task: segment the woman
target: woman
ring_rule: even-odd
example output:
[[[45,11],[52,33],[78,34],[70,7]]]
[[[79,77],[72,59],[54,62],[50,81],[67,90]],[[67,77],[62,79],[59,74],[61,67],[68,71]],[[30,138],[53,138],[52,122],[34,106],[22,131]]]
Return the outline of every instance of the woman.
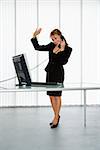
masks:
[[[60,30],[56,29],[54,29],[50,34],[50,38],[53,40],[47,45],[40,45],[38,44],[37,35],[39,35],[41,31],[41,28],[37,29],[36,30],[33,34],[33,39],[32,37],[31,41],[35,49],[39,51],[49,51],[49,60],[48,64],[45,69],[46,73],[47,71],[46,78],[46,82],[56,82],[63,83],[64,79],[64,70],[63,65],[65,65],[68,61],[68,59],[71,53],[72,49],[72,48],[69,47],[65,39]],[[56,128],[58,126],[60,118],[60,114],[61,103],[61,99],[62,91],[47,91],[47,95],[49,95],[52,107],[54,112],[54,116],[53,120],[50,124],[51,128]]]

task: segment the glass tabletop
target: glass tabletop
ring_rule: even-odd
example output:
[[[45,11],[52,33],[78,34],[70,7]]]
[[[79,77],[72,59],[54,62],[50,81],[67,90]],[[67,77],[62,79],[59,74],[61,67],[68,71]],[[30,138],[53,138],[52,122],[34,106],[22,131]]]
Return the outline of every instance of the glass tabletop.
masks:
[[[50,90],[54,91],[58,91],[63,90],[61,91],[72,90],[96,90],[100,89],[100,83],[81,83],[83,84],[79,83],[64,83],[63,85],[60,83],[56,84],[58,85],[40,85],[24,86],[26,85],[22,86],[17,86],[14,84],[7,84],[7,86],[3,85],[0,85],[0,92],[18,92],[16,91],[21,92],[29,92],[44,91],[52,91]]]

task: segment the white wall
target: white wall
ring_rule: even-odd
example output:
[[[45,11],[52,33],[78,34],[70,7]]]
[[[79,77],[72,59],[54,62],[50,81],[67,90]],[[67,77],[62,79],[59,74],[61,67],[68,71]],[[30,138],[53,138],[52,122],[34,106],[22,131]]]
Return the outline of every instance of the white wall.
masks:
[[[99,44],[100,38],[100,4],[100,0],[56,0],[0,0],[0,81],[11,78],[16,76],[14,68],[12,61],[12,56],[23,53],[25,53],[27,58],[28,63],[32,78],[33,81],[45,81],[46,74],[44,69],[48,61],[46,61],[36,69],[32,70],[35,66],[43,61],[48,58],[48,52],[39,52],[35,51],[30,41],[33,32],[37,26],[42,27],[42,31],[38,38],[40,44],[46,44],[51,41],[49,35],[51,31],[55,28],[60,28],[62,32],[69,44],[73,49],[72,54],[67,65],[64,66],[65,70],[65,83],[73,85],[77,83],[81,86],[85,83],[94,84],[100,84],[100,66],[99,68],[100,60],[100,42]],[[27,106],[36,105],[50,105],[49,99],[45,91],[40,93],[13,93],[7,94],[0,93],[0,106]],[[63,100],[62,105],[74,104],[82,104],[83,100],[83,93],[80,91],[75,92],[75,91],[71,92],[63,92],[63,97],[62,95]],[[89,91],[87,95],[88,104],[100,104],[100,100],[99,99],[100,95],[100,91]],[[7,87],[14,86],[17,79],[13,78],[14,79],[4,82],[0,82],[0,86]],[[42,78],[40,77],[42,73]]]
[[[82,33],[83,31],[82,38],[82,81],[86,83],[92,83],[96,85],[100,84],[100,41],[99,43],[100,37],[100,27],[99,29],[100,23],[100,1],[98,0],[84,0],[83,3],[83,20]],[[94,105],[97,101],[97,103],[100,103],[100,95],[99,91],[89,91],[87,96],[88,100],[88,104],[91,104],[91,101]]]
[[[15,75],[12,62],[12,56],[15,55],[15,8],[15,4],[13,0],[6,0],[2,1],[0,0],[0,81],[7,79],[11,77],[15,76]],[[0,93],[0,105],[2,106],[15,105],[15,93],[9,93],[11,94],[5,93],[7,94]],[[14,85],[15,79],[13,79],[8,82],[4,82],[1,84],[0,82],[0,86],[7,87],[9,87],[9,85]]]

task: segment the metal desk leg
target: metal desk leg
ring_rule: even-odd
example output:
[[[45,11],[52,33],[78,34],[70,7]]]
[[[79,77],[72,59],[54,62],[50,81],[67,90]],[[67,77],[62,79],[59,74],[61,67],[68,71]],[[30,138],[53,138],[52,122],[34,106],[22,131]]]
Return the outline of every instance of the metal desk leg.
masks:
[[[86,89],[84,89],[84,127],[86,127]]]

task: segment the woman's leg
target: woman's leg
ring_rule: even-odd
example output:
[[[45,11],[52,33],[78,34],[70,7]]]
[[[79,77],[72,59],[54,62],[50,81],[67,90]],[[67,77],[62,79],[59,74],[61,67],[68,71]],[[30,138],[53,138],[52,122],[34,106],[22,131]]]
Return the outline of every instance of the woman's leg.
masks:
[[[51,103],[54,113],[54,115],[53,124],[57,124],[59,117],[59,115],[61,107],[61,96],[50,96]]]
[[[56,105],[56,110],[55,117],[58,117],[60,112],[61,106],[61,96],[57,96],[55,97]]]
[[[55,97],[54,96],[50,96],[51,105],[54,112],[54,116],[56,112],[56,104]]]

